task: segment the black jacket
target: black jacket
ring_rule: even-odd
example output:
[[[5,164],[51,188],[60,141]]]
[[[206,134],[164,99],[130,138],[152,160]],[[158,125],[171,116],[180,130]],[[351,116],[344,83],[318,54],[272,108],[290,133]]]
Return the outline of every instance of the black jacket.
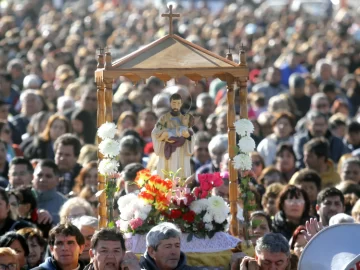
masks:
[[[54,152],[50,141],[46,141],[41,138],[38,136],[34,136],[31,142],[22,149],[25,158],[29,160],[36,159],[54,159]]]
[[[285,213],[282,211],[280,211],[275,215],[274,220],[272,226],[272,231],[275,233],[281,233],[288,240],[290,240],[294,231],[295,231],[297,227],[301,225],[305,225],[306,221],[310,219],[310,217],[304,217],[300,220],[300,224],[294,224],[287,221],[286,220]]]
[[[147,252],[145,252],[144,257],[143,255],[140,259],[140,265],[142,270],[159,270],[159,269],[156,265],[154,260],[151,258]],[[180,259],[178,264],[176,268],[172,270],[191,270],[202,269],[202,268],[187,266],[186,263],[186,258],[184,253],[182,252],[181,251]],[[89,270],[91,270],[90,267]]]
[[[54,259],[49,257],[49,258],[46,259],[44,263],[40,264],[39,266],[32,269],[33,270],[61,270],[61,269],[58,265]],[[80,267],[79,270],[84,270],[85,266],[80,260],[79,263]]]

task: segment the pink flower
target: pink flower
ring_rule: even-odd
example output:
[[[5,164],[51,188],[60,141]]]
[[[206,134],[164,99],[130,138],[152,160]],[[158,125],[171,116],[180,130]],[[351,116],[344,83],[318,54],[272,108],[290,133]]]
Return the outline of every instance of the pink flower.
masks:
[[[213,187],[213,186],[210,181],[209,182],[207,178],[206,180],[204,180],[200,182],[200,186],[203,191],[210,191]]]
[[[129,224],[132,230],[134,230],[143,225],[143,220],[139,218],[135,218],[137,219],[133,219],[129,221]]]
[[[118,220],[115,222],[117,227],[120,228],[120,224],[121,222],[122,221]]]
[[[193,191],[195,196],[198,198],[201,192],[201,189],[199,187],[195,187]]]

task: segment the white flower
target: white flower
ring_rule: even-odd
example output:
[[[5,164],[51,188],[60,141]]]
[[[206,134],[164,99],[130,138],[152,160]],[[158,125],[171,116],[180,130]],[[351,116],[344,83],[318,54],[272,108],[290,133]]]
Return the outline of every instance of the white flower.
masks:
[[[98,147],[99,147],[99,151],[106,157],[110,157],[110,158],[114,157],[118,155],[120,151],[120,144],[118,141],[111,139],[107,138],[102,141],[101,142]]]
[[[214,220],[216,221],[216,219],[221,220],[226,218],[229,212],[229,208],[222,197],[218,196],[212,196],[208,198],[208,204],[209,202],[208,208],[208,212],[214,216]],[[221,222],[216,222],[218,223],[222,223],[223,221]],[[221,218],[216,218],[219,217]]]
[[[120,220],[120,230],[124,232],[127,231],[128,231],[129,226],[129,222],[128,221]]]
[[[254,132],[254,127],[251,121],[247,119],[241,119],[239,120],[238,120],[234,123],[236,131],[240,136],[244,136],[249,135]]]
[[[252,161],[250,156],[248,155],[250,154],[239,154],[234,157],[233,165],[234,163],[234,168],[238,170],[251,170],[252,168]]]
[[[213,226],[211,223],[205,223],[205,229],[210,231],[213,230],[214,227]]]
[[[104,159],[100,161],[98,168],[98,170],[100,174],[105,176],[115,174],[118,172],[118,163],[116,160],[110,159]]]
[[[212,222],[213,220],[213,219],[212,215],[208,212],[204,215],[203,220],[203,222],[208,223]]]
[[[254,151],[254,150],[256,146],[255,141],[249,136],[243,136],[245,137],[241,137],[241,139],[239,141],[238,145],[241,152],[248,153]]]
[[[137,199],[137,196],[134,194],[133,193],[129,193],[129,194],[122,196],[119,198],[117,204],[118,204],[118,208],[120,212],[124,209],[133,201]]]
[[[98,128],[97,135],[103,140],[107,138],[112,139],[113,139],[117,131],[116,125],[115,124],[110,122],[107,122],[103,124]]]
[[[214,221],[219,224],[221,224],[226,220],[227,216],[221,215],[214,215]]]
[[[196,214],[200,214],[201,212],[206,210],[208,206],[208,200],[206,199],[202,199],[194,201],[193,201],[190,206],[190,209],[196,213]]]

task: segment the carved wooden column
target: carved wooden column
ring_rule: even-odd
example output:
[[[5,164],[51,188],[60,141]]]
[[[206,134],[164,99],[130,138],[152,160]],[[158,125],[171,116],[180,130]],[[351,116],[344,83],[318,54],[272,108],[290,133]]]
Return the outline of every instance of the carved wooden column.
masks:
[[[97,100],[98,104],[97,113],[97,125],[98,129],[104,122],[105,124],[105,84],[101,81],[97,83]],[[106,215],[107,211],[106,206],[106,195],[104,192],[99,196],[98,200],[99,202],[98,206],[98,210],[99,228],[102,228],[106,226],[107,219]],[[105,177],[99,174],[98,175],[98,190],[104,190],[105,188]],[[99,150],[98,151],[98,162],[99,162],[103,159],[103,155],[101,154]],[[101,141],[101,138],[97,136],[97,141],[98,145]]]
[[[236,155],[235,151],[236,141],[236,133],[234,124],[236,115],[235,106],[234,77],[230,75],[226,75],[227,89],[227,98],[228,110],[227,115],[228,137],[228,144],[229,162],[228,166],[229,170],[229,182],[230,180],[229,189],[230,213],[231,214],[230,225],[230,231],[233,236],[238,236],[238,230],[237,207],[238,188],[237,177],[238,179],[237,171],[234,167],[233,163],[233,159]],[[229,51],[226,58],[232,61],[232,55]]]

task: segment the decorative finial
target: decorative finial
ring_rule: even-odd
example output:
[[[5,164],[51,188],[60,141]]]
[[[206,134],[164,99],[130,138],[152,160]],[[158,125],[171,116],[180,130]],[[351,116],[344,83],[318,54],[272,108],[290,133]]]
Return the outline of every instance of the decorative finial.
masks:
[[[110,53],[110,49],[107,45],[105,48],[105,53]]]
[[[100,47],[96,50],[98,50],[100,55],[103,55],[104,53],[104,48],[102,47]]]
[[[240,52],[245,52],[245,49],[243,43],[241,43]]]
[[[168,17],[169,19],[169,35],[173,35],[173,18],[179,18],[180,16],[180,14],[178,14],[172,13],[172,9],[173,7],[171,4],[169,7],[170,12],[165,14],[160,15],[163,17]]]
[[[240,65],[244,65],[248,64],[246,62],[246,55],[245,48],[242,42],[241,44],[239,56],[239,63]]]
[[[229,44],[228,46],[228,53],[226,55],[226,59],[231,60],[232,62],[233,59],[231,51],[231,48]]]

